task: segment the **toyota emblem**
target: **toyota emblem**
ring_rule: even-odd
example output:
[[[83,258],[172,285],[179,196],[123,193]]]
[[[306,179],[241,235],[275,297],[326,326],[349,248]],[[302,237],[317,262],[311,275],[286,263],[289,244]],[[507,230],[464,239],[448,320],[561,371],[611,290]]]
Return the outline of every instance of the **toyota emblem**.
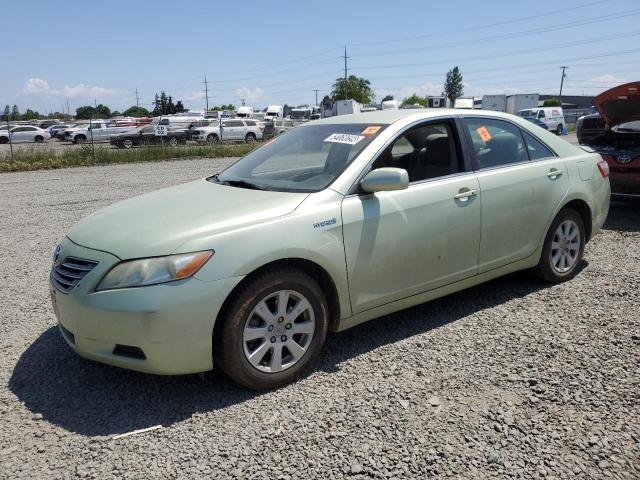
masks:
[[[60,260],[62,252],[62,248],[61,244],[58,244],[54,252],[53,259],[54,264],[58,264]]]
[[[631,162],[631,156],[629,155],[624,154],[622,155],[618,155],[617,157],[617,161],[622,164],[627,164]]]

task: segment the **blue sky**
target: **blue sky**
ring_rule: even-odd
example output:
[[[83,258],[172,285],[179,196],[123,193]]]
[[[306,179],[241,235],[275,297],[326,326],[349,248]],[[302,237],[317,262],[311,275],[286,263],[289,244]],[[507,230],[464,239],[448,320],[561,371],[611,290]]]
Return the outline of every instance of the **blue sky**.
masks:
[[[32,0],[5,4],[2,22],[5,51],[0,79],[0,104],[18,104],[22,112],[29,106],[44,113],[61,109],[68,101],[72,112],[82,104],[103,103],[120,110],[135,104],[137,87],[142,105],[150,108],[154,93],[163,89],[192,109],[204,109],[204,75],[209,80],[209,104],[239,103],[243,97],[248,105],[262,107],[271,104],[312,104],[318,88],[320,98],[329,92],[332,82],[343,73],[343,47],[347,45],[350,73],[370,79],[378,100],[387,93],[401,99],[415,91],[420,94],[440,94],[446,70],[457,64],[463,73],[466,95],[505,93],[558,93],[561,65],[568,65],[565,94],[595,94],[617,84],[640,79],[640,3],[636,0],[580,0],[522,2],[499,0],[444,2],[411,1],[315,2],[281,0],[276,2],[151,1],[59,2]]]

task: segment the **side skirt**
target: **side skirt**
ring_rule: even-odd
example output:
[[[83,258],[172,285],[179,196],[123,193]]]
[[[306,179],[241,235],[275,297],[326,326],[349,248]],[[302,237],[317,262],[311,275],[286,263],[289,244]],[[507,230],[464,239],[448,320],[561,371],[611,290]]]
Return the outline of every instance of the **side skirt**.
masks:
[[[518,271],[535,267],[538,263],[541,255],[542,247],[540,246],[532,255],[526,258],[457,282],[386,304],[361,312],[346,318],[341,319],[339,326],[335,331],[343,331],[370,320],[421,304],[477,285],[502,276]]]

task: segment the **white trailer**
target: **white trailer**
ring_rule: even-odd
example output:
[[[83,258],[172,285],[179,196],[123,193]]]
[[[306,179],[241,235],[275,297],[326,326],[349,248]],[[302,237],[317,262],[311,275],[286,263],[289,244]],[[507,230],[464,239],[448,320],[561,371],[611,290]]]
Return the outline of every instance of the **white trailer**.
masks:
[[[537,94],[515,94],[507,97],[506,106],[506,113],[516,114],[521,110],[536,108],[538,107],[539,95]]]
[[[503,112],[506,112],[507,96],[503,94],[497,95],[484,95],[482,98],[482,109],[487,110]]]
[[[354,100],[339,100],[335,102],[336,115],[343,115],[350,114],[361,113],[361,109],[362,105]]]

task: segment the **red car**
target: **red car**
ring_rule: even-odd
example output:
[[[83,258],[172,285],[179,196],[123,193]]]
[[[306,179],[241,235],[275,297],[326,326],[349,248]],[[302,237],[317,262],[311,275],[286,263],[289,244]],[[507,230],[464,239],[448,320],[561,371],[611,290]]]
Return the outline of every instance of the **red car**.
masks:
[[[593,104],[599,113],[586,116],[579,118],[576,126],[579,143],[591,146],[609,163],[611,190],[613,196],[628,197],[640,197],[640,82],[631,82],[608,90],[594,98]]]

